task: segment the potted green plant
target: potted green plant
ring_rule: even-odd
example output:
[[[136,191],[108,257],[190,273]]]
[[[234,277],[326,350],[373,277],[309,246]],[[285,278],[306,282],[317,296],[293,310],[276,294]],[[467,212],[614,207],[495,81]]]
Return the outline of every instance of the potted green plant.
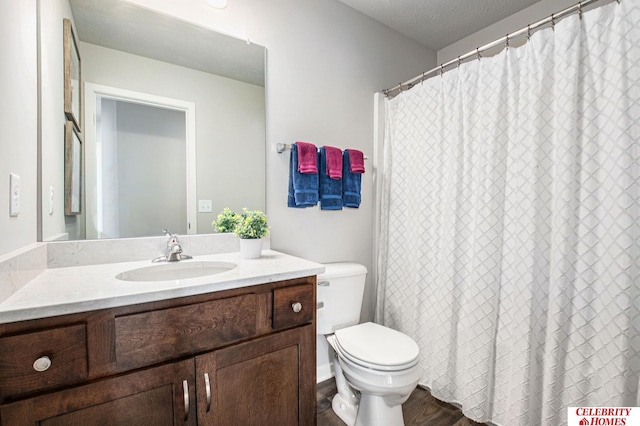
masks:
[[[216,232],[223,233],[229,233],[234,232],[235,228],[237,224],[240,219],[240,215],[237,213],[232,211],[226,206],[217,216],[216,220],[212,222],[212,224]]]
[[[240,249],[242,257],[248,259],[254,259],[261,257],[262,238],[270,234],[266,216],[262,211],[256,210],[249,210],[243,207],[243,211],[239,216],[234,229],[234,233],[240,238]]]

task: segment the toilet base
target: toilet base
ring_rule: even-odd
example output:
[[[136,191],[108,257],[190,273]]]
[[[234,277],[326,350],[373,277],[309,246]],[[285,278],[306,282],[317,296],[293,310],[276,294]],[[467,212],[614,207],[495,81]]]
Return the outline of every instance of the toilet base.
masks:
[[[332,400],[332,408],[335,414],[348,426],[355,426],[356,419],[358,407],[358,405],[353,405],[344,400],[340,395],[341,394],[336,394]]]
[[[368,394],[360,394],[359,408],[357,406],[357,414],[354,426],[405,426],[402,409],[402,405],[389,406],[385,400],[385,397]]]
[[[332,408],[335,414],[348,426],[405,426],[401,405],[390,407],[382,396],[361,394],[359,404],[355,405],[351,404],[343,399],[340,394],[336,394],[332,400]]]

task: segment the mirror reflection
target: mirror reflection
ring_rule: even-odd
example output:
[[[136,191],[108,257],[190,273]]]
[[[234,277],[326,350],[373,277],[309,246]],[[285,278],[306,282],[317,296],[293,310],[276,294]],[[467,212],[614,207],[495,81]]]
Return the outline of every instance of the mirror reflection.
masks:
[[[160,235],[163,227],[180,234],[213,233],[211,222],[226,205],[238,211],[243,207],[265,210],[265,105],[264,96],[265,48],[227,36],[118,0],[59,0],[54,2],[40,1],[41,111],[41,239],[45,241],[69,239],[130,237]],[[84,158],[81,214],[67,217],[59,206],[64,191],[63,136],[55,134],[64,122],[57,74],[63,60],[58,54],[63,18],[71,19],[75,28],[82,62],[83,108],[82,138]]]

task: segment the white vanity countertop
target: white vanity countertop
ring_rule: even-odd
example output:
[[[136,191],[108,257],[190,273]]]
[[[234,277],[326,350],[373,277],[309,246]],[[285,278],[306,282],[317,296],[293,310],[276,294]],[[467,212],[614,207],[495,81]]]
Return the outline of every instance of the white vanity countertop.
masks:
[[[114,278],[117,274],[134,269],[154,265],[149,261],[140,261],[47,269],[40,274],[0,304],[0,323],[4,323],[62,315],[201,294],[320,274],[324,271],[324,265],[270,250],[263,250],[261,259],[241,259],[239,252],[200,256],[180,262],[201,261],[219,261],[236,263],[238,267],[219,274],[181,280],[145,282],[124,281]]]

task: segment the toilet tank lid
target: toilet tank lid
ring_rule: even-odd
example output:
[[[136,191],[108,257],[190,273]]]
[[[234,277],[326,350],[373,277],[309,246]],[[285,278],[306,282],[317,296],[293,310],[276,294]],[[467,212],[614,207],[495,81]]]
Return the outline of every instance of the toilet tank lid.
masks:
[[[365,266],[357,263],[347,262],[339,262],[335,263],[330,263],[324,264],[325,268],[325,272],[319,275],[318,276],[318,280],[326,280],[341,277],[347,277],[366,274],[367,270]]]

